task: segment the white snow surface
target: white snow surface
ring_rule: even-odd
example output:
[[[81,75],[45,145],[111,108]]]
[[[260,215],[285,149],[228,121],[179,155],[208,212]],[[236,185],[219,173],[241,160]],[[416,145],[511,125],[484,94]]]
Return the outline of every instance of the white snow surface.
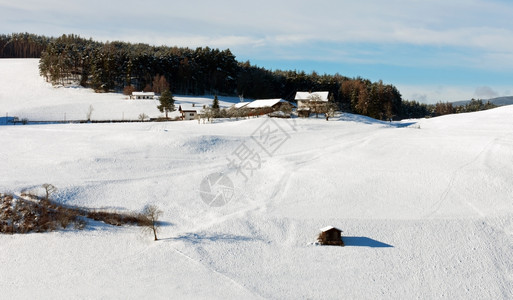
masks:
[[[323,119],[269,119],[263,117],[236,121],[222,120],[207,125],[192,121],[155,123],[68,124],[0,126],[0,192],[40,191],[40,184],[51,183],[60,188],[54,198],[64,204],[123,211],[140,211],[148,202],[158,205],[164,211],[159,242],[136,227],[116,227],[91,222],[84,231],[69,230],[44,234],[0,235],[0,283],[1,299],[43,298],[48,299],[137,299],[141,298],[180,299],[513,299],[513,105],[487,111],[418,120],[387,123],[356,115],[343,114],[327,122]],[[37,60],[0,60],[0,112],[8,110],[10,114],[85,110],[92,103],[97,114],[142,113],[158,115],[149,101],[130,102],[117,94],[96,94],[84,88],[53,88],[37,75]],[[205,176],[220,171],[233,180],[234,194],[224,206],[212,207],[203,202],[200,193],[200,185]],[[342,229],[345,247],[314,245],[319,229],[329,225]],[[262,158],[246,178],[229,164],[244,149]],[[271,137],[273,149],[262,138],[266,128],[276,130]],[[178,98],[183,101],[210,104],[211,98]]]

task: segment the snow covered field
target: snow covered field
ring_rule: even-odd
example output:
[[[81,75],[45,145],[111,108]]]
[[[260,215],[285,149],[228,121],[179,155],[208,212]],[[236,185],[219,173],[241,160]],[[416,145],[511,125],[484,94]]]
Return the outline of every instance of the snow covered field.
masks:
[[[138,116],[143,113],[153,118],[165,115],[157,109],[158,100],[128,100],[128,96],[115,93],[96,93],[92,90],[79,87],[55,88],[40,77],[38,69],[39,59],[3,59],[0,64],[0,117],[5,117],[6,114],[31,121],[56,121],[85,120],[90,106],[94,107],[91,120],[138,120]],[[191,107],[193,103],[198,107],[212,103],[213,97],[174,97],[176,101],[176,108],[181,104],[184,109]],[[239,102],[239,98],[227,97],[219,97],[220,105],[227,107],[235,102]],[[177,111],[169,117],[178,116]]]
[[[92,298],[307,299],[513,299],[513,105],[487,111],[389,124],[345,113],[327,122],[322,119],[298,119],[294,121],[262,118],[202,124],[192,121],[160,123],[77,124],[0,126],[0,192],[16,193],[25,189],[35,189],[46,181],[58,187],[57,201],[68,204],[116,210],[141,210],[147,203],[156,203],[164,212],[159,242],[134,227],[115,227],[94,223],[85,230],[22,235],[0,235],[0,298]],[[123,96],[112,94],[95,94],[85,89],[51,88],[37,75],[37,60],[0,60],[0,111],[36,113],[46,109],[49,113],[85,109],[92,103],[97,114],[130,113]],[[210,207],[203,201],[201,183],[208,175],[221,171],[234,183],[233,195],[225,194],[226,205]],[[342,229],[346,247],[313,246],[320,228],[328,225]],[[252,170],[243,169],[239,174],[229,162],[250,153]],[[147,108],[146,114],[161,114],[145,101],[130,112],[137,115]],[[194,98],[197,103],[210,103],[211,99]]]

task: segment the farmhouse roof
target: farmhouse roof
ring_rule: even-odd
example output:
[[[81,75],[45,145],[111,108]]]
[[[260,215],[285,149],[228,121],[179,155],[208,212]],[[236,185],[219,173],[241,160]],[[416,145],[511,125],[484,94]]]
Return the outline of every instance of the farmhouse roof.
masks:
[[[310,101],[312,100],[319,101],[327,102],[328,100],[329,92],[325,91],[320,91],[322,92],[296,92],[295,100]]]
[[[244,107],[250,103],[251,102],[240,102],[235,104],[231,107],[238,109]]]
[[[325,227],[320,229],[322,233],[323,232],[324,232],[334,229],[339,231],[341,232],[343,231],[335,227],[331,226],[327,226]]]
[[[278,103],[283,102],[288,102],[280,98],[275,98],[277,99],[262,99],[256,100],[246,105],[245,107],[250,108],[260,108],[271,107]]]
[[[132,92],[132,95],[135,96],[153,96],[156,94],[153,92]]]
[[[179,106],[178,111],[183,112],[197,112],[197,108],[192,106],[192,104],[190,103],[181,103]]]

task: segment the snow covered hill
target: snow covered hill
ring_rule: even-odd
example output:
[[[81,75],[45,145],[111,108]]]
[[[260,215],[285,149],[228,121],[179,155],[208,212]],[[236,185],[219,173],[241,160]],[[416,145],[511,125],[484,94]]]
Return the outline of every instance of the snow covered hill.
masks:
[[[128,100],[128,97],[117,93],[96,93],[90,89],[86,89],[79,86],[61,88],[56,88],[39,76],[38,65],[39,59],[1,59],[0,65],[0,117],[7,115],[18,117],[21,121],[24,117],[30,121],[54,121],[85,120],[90,106],[94,107],[91,120],[138,120],[138,116],[143,113],[153,118],[165,115],[157,110],[158,100]],[[177,96],[175,100],[176,108],[180,105],[191,107],[193,103],[197,107],[201,107],[205,104],[211,105],[213,97],[183,97]],[[219,97],[221,106],[230,106],[235,102],[239,102],[239,98],[227,97]],[[179,115],[176,111],[174,115]]]
[[[132,227],[115,227],[94,223],[85,230],[23,235],[0,235],[0,289],[4,298],[87,298],[310,299],[513,299],[513,105],[487,111],[387,124],[357,115],[343,114],[328,121],[316,118],[288,120],[263,118],[208,124],[193,122],[0,126],[1,162],[0,193],[36,189],[46,181],[60,188],[55,200],[67,204],[116,210],[140,210],[149,202],[157,205],[164,211],[160,242]],[[32,108],[36,100],[41,107],[75,107],[75,100],[88,107],[88,96],[96,108],[120,95],[94,94],[85,89],[51,88],[41,78],[23,73],[38,66],[35,60],[0,61],[0,79],[11,87],[1,86],[0,110],[20,111]],[[211,206],[206,203],[204,180],[215,173],[223,173],[234,186],[222,194],[223,206]],[[328,225],[342,228],[345,247],[314,246],[319,229]],[[9,76],[5,75],[5,64],[20,64]]]

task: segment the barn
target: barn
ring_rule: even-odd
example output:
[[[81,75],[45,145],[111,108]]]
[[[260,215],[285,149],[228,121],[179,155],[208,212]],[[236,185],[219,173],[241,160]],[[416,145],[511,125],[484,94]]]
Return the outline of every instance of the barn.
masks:
[[[333,245],[344,246],[341,233],[343,231],[339,229],[332,226],[326,226],[328,227],[320,228],[321,232],[318,237],[318,242],[322,245]]]

